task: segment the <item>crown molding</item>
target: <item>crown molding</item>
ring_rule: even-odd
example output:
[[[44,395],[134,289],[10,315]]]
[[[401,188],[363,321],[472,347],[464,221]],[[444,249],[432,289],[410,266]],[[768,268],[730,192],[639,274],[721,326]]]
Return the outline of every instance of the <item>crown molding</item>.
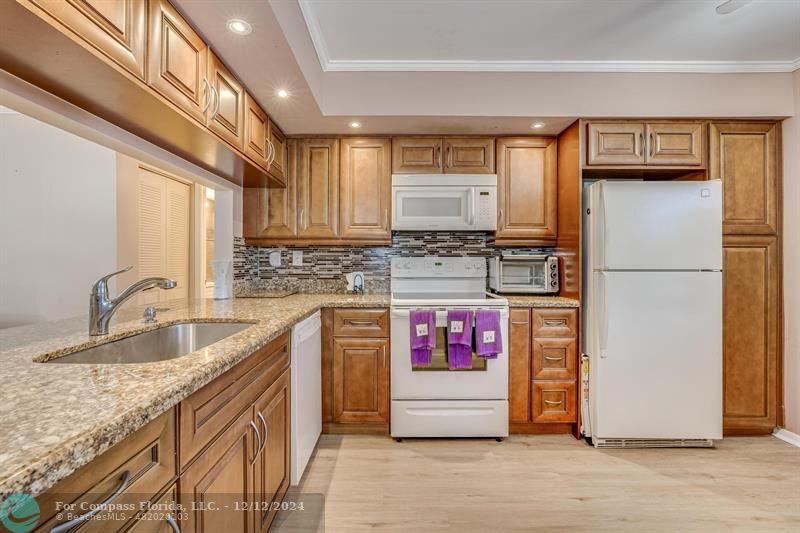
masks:
[[[791,72],[800,69],[800,57],[787,61],[561,61],[557,60],[535,61],[511,61],[495,60],[489,61],[449,60],[335,60],[330,58],[322,30],[310,0],[297,0],[307,27],[321,67],[324,72],[511,72],[530,73],[534,72],[569,73],[780,73]]]

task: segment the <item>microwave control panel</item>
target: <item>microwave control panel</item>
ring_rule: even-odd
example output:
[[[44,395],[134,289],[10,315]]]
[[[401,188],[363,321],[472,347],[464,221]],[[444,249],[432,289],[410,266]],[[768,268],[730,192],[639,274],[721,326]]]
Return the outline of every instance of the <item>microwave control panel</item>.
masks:
[[[475,202],[474,207],[476,211],[474,225],[476,230],[493,231],[497,229],[497,209],[496,188],[492,187],[482,188],[484,187],[476,187],[475,192]]]

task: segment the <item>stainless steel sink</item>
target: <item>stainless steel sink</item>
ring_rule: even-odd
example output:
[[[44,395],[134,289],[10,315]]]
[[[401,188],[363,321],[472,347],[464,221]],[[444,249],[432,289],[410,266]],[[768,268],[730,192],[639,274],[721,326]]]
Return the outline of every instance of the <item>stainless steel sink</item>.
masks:
[[[254,324],[239,322],[192,322],[174,324],[93,347],[46,361],[50,363],[95,364],[114,364],[147,363],[167,360],[183,356],[208,346],[248,328]]]

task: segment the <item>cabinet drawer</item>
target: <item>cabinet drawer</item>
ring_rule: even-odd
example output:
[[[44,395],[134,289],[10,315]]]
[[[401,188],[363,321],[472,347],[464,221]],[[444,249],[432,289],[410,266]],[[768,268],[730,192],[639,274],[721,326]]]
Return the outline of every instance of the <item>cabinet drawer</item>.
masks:
[[[533,380],[546,379],[572,379],[576,377],[577,361],[577,342],[575,338],[540,338],[533,341],[533,363],[532,376]]]
[[[209,443],[220,433],[245,409],[251,406],[258,396],[274,382],[289,364],[289,334],[285,333],[183,401],[179,405],[180,451],[180,463],[183,468]]]
[[[573,337],[577,336],[577,309],[554,308],[550,309],[541,308],[533,310],[533,334],[534,338],[541,337]]]
[[[43,521],[40,530],[49,531],[54,527],[87,512],[88,505],[95,505],[109,499],[115,492],[120,491],[109,503],[118,508],[114,513],[101,512],[83,526],[80,531],[106,531],[120,529],[136,515],[142,501],[150,500],[176,478],[175,431],[175,410],[171,409],[125,439],[97,458],[56,485],[45,493],[37,497]],[[66,501],[75,503],[72,517],[63,512],[61,519],[57,517],[57,503]],[[133,511],[118,512],[130,505]]]
[[[176,529],[170,524],[170,520],[179,528],[179,518],[180,514],[177,508],[177,485],[173,484],[166,492],[152,502],[150,509],[143,509],[136,519],[124,533],[175,533]]]
[[[388,310],[384,309],[338,309],[334,311],[334,322],[333,326],[334,336],[341,337],[367,337],[384,338],[389,336],[389,319]]]
[[[533,381],[532,386],[532,416],[534,422],[576,422],[576,381]]]

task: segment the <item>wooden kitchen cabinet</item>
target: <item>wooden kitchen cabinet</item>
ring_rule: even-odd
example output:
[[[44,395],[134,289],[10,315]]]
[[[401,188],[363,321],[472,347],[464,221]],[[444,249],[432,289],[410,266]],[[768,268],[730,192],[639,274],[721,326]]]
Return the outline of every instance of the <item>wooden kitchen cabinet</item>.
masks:
[[[495,139],[491,137],[466,137],[462,138],[446,137],[444,141],[445,159],[444,172],[455,174],[493,174],[495,170]]]
[[[536,380],[549,379],[568,380],[577,378],[578,355],[577,350],[577,338],[535,338],[533,344],[532,379]]]
[[[780,347],[781,296],[779,239],[771,236],[731,236],[723,236],[723,401],[724,429],[726,433],[769,434],[778,424],[779,387],[778,374]]]
[[[710,124],[710,178],[723,180],[723,234],[774,234],[778,231],[779,191],[779,158],[778,154],[779,136],[779,126],[774,123],[750,122],[720,122]]]
[[[393,137],[392,142],[392,173],[403,174],[416,174],[439,173],[444,172],[443,149],[444,140],[440,137]]]
[[[251,241],[255,239],[276,240],[280,241],[293,240],[297,239],[297,186],[296,157],[297,140],[287,138],[286,145],[286,161],[285,188],[244,188],[243,193],[243,237]]]
[[[170,523],[171,519],[178,527],[180,516],[177,505],[178,497],[177,484],[173,484],[169,489],[151,503],[152,507],[150,512],[144,510],[136,519],[129,529],[125,529],[125,533],[176,533],[175,529]]]
[[[244,133],[245,90],[242,85],[215,54],[209,50],[208,79],[212,92],[206,112],[206,123],[210,130],[237,149],[242,151],[244,139]]]
[[[645,161],[645,146],[644,123],[612,122],[608,123],[600,122],[589,122],[587,129],[587,165],[643,165]]]
[[[147,35],[147,19],[146,0],[28,0],[40,8],[70,31],[76,34],[104,55],[140,79],[144,80],[146,67]]]
[[[531,378],[531,326],[530,322],[531,310],[527,308],[510,309],[509,342],[509,421],[526,423],[531,420],[530,406]]]
[[[532,420],[537,423],[548,422],[575,422],[577,415],[577,392],[575,380],[567,380],[563,381],[532,381]]]
[[[345,239],[385,239],[387,243],[391,241],[390,213],[391,203],[391,141],[387,138],[342,138],[341,143],[341,166],[339,199],[340,219],[340,236]]]
[[[287,140],[284,134],[277,125],[269,118],[268,138],[272,148],[272,155],[269,169],[268,170],[272,176],[281,181],[286,181],[287,165]]]
[[[269,150],[267,143],[268,129],[269,127],[267,115],[250,94],[246,92],[245,99],[245,110],[244,153],[260,167],[265,170],[268,170],[269,166],[268,162]]]
[[[600,122],[590,121],[587,126],[587,147],[586,162],[587,166],[655,167],[702,167],[704,163],[706,129],[704,122],[678,121],[616,121]]]
[[[181,475],[179,500],[182,507],[187,509],[187,518],[179,523],[183,533],[212,533],[222,531],[234,533],[246,533],[254,531],[252,511],[243,511],[240,506],[254,501],[253,462],[257,460],[258,442],[255,432],[252,411],[248,409],[240,414],[234,421]]]
[[[167,0],[149,0],[149,21],[150,35],[149,42],[148,81],[149,85],[182,110],[202,124],[206,123],[205,113],[210,102],[211,95],[207,88],[208,47],[201,38],[188,23]]]
[[[557,198],[556,143],[554,138],[498,138],[497,143],[498,205],[498,228],[496,232],[496,243],[539,244],[549,244],[557,238]]]
[[[297,204],[299,225],[298,234],[299,238],[333,239],[339,237],[339,140],[335,138],[312,138],[298,140],[297,185],[298,200]]]
[[[705,143],[705,129],[702,123],[648,123],[646,125],[646,140],[647,144],[646,159],[646,165],[684,165],[689,166],[702,164],[704,159],[703,154]]]
[[[290,390],[289,370],[287,370],[255,402],[254,407],[256,426],[264,428],[261,437],[263,439],[262,450],[255,463],[254,492],[254,500],[259,503],[254,510],[254,531],[261,532],[268,530],[277,513],[277,509],[272,505],[261,505],[273,502],[280,504],[288,488],[290,476]]]
[[[389,356],[387,339],[367,338],[335,338],[333,352],[333,372],[334,400],[333,421],[337,423],[365,423],[388,424],[389,418]]]

